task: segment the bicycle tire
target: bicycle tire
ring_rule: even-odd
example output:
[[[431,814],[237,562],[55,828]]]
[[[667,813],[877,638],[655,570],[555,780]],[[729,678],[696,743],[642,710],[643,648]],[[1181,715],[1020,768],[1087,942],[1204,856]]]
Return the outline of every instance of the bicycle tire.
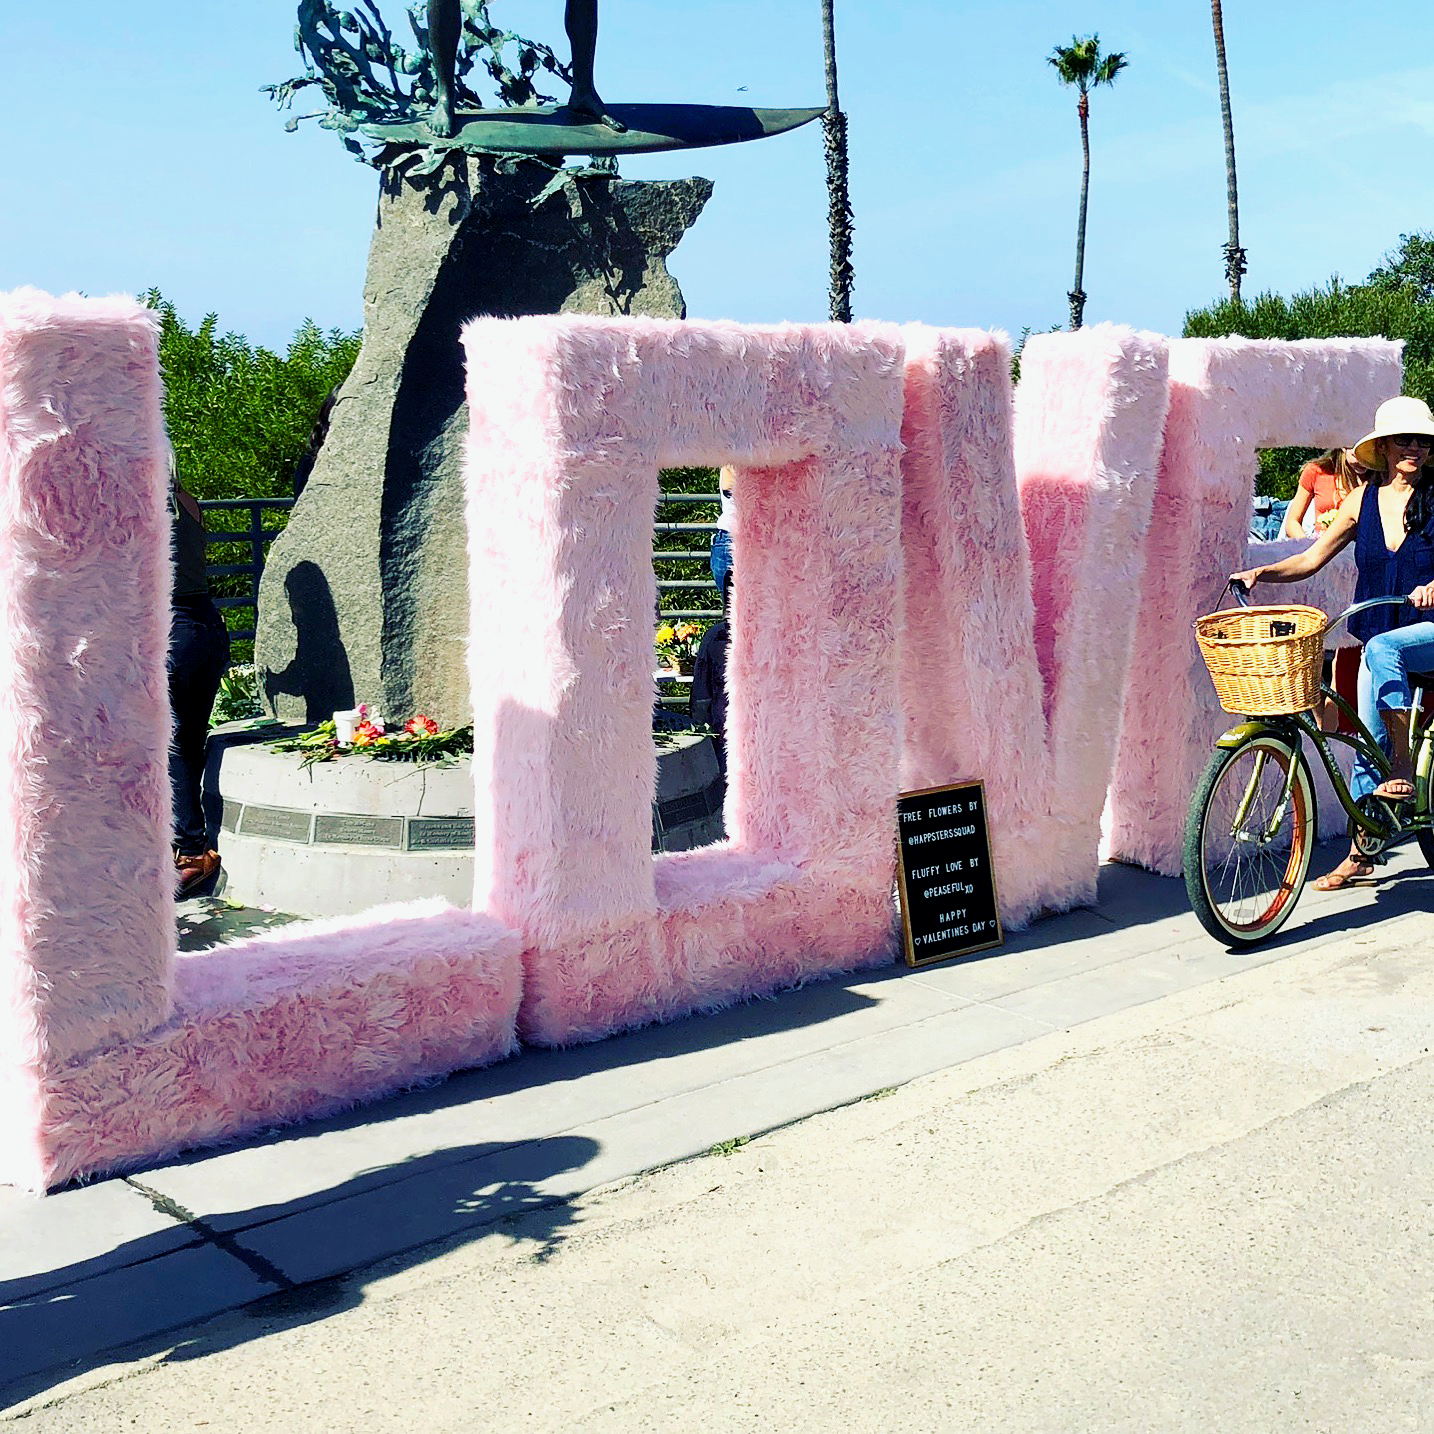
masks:
[[[1417,832],[1417,840],[1422,854],[1428,866],[1434,869],[1434,831],[1426,829]]]
[[[1207,933],[1233,947],[1251,947],[1272,937],[1292,913],[1305,881],[1316,834],[1316,800],[1309,767],[1303,753],[1279,737],[1267,733],[1247,739],[1234,748],[1215,750],[1191,801],[1184,839],[1184,876],[1191,906]],[[1269,824],[1292,761],[1296,765],[1290,801],[1272,835],[1253,836],[1254,821]],[[1242,807],[1247,808],[1238,835],[1233,820]]]

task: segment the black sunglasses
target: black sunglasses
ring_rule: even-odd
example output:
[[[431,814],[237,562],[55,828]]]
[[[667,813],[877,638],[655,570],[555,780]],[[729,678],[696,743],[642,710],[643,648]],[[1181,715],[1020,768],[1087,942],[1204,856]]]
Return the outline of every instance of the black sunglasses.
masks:
[[[1434,438],[1427,434],[1402,433],[1390,436],[1390,441],[1397,445],[1405,447],[1418,446],[1429,448],[1434,446]]]

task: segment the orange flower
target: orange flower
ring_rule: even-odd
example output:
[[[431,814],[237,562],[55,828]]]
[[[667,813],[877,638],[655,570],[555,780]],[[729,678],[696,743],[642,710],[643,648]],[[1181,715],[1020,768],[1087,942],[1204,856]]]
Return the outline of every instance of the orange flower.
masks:
[[[414,737],[435,736],[439,733],[439,726],[435,720],[419,713],[412,718],[405,726],[405,731]]]
[[[371,722],[366,720],[355,728],[353,740],[353,746],[358,747],[370,745],[382,735],[381,729]]]

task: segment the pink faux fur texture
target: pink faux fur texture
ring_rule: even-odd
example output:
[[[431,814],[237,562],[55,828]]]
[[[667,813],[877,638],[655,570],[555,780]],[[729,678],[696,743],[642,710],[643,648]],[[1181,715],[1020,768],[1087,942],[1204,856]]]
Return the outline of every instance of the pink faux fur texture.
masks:
[[[1046,858],[1055,909],[1096,900],[1101,819],[1115,754],[1135,624],[1135,599],[1143,574],[1168,397],[1168,341],[1158,335],[1098,324],[1077,333],[1032,336],[1024,348],[1016,405],[1015,450],[1023,519],[1032,550],[1037,656],[1041,663],[1051,735],[1051,843]]]
[[[987,777],[1009,920],[1094,893],[1094,836],[1129,637],[1127,591],[1140,584],[1140,635],[1111,817],[1121,855],[1166,854],[1219,717],[1188,641],[1190,619],[1242,555],[1252,444],[1347,439],[1399,384],[1399,346],[1369,340],[1310,345],[1180,342],[1146,569],[1150,461],[1165,406],[1164,340],[1107,328],[1031,341],[1012,436],[1003,341],[972,333],[570,319],[480,320],[466,330],[473,411],[468,493],[473,568],[478,857],[477,915],[427,903],[295,927],[173,964],[163,760],[167,549],[151,318],[130,301],[51,300],[29,292],[0,299],[0,721],[6,777],[0,788],[18,856],[0,891],[0,1178],[34,1189],[334,1109],[512,1051],[518,1022],[537,1043],[574,1042],[892,956],[892,802],[899,785]],[[728,844],[653,861],[649,854],[652,571],[646,555],[659,465],[728,460],[744,464],[733,651]],[[1332,574],[1311,600],[1336,608],[1349,575]]]
[[[32,290],[0,297],[0,641],[0,823],[16,857],[0,866],[0,948],[8,953],[0,1046],[29,1064],[68,1059],[98,1045],[140,1033],[167,1015],[173,932],[168,844],[169,796],[165,755],[169,718],[164,656],[168,638],[168,527],[154,315],[130,301],[50,300]]]
[[[1156,497],[1160,520],[1151,527],[1132,667],[1108,819],[1110,854],[1173,876],[1181,869],[1181,837],[1187,804],[1216,736],[1231,721],[1218,707],[1192,637],[1193,618],[1220,605],[1224,578],[1245,563],[1250,497],[1258,447],[1298,444],[1347,444],[1367,430],[1377,404],[1401,389],[1401,344],[1367,339],[1282,342],[1232,339],[1178,340],[1170,344],[1171,402]],[[1319,582],[1268,590],[1270,601],[1305,601],[1336,611],[1352,584],[1351,563],[1344,557]]]
[[[58,1065],[102,1044],[138,1035],[168,1015],[173,924],[168,844],[169,798],[164,752],[170,718],[163,666],[168,624],[168,526],[162,465],[155,321],[129,300],[52,299],[28,290],[0,296],[0,829],[6,833],[11,856],[0,866],[0,1151],[17,1151],[32,1141],[42,1108],[41,1084]]]
[[[0,298],[0,792],[14,857],[0,872],[0,1179],[34,1190],[267,1125],[317,1115],[458,1067],[496,1059],[514,1049],[522,947],[515,933],[486,918],[428,903],[334,923],[313,923],[175,962],[166,752],[170,722],[164,666],[169,608],[169,530],[153,315],[129,300],[54,299],[29,291]]]
[[[373,909],[361,917],[297,924],[177,961],[174,1016],[143,1036],[49,1071],[42,1085],[43,1119],[28,1152],[8,1151],[4,1179],[35,1190],[59,1185],[79,1174],[120,1169],[260,1129],[326,1115],[463,1067],[487,1064],[513,1052],[521,979],[521,943],[517,935],[486,916],[456,911],[436,900]]]
[[[1028,343],[1013,422],[1008,346],[1004,336],[908,327],[903,516],[905,614],[900,674],[906,727],[901,781],[906,790],[984,776],[1003,920],[1015,926],[1042,908],[1061,909],[1094,898],[1099,829],[1130,642],[1133,589],[1139,578],[1165,407],[1165,340],[1106,325]]]
[[[529,943],[520,1029],[535,1044],[563,1044],[791,984],[805,976],[889,960],[893,953],[891,892],[898,749],[895,650],[900,564],[899,470],[903,356],[897,339],[840,326],[743,327],[733,324],[563,318],[475,321],[465,329],[470,407],[469,474],[477,848],[475,903],[522,930]],[[648,556],[659,466],[730,461],[743,465],[730,677],[728,844],[654,860],[650,853],[653,574]]]

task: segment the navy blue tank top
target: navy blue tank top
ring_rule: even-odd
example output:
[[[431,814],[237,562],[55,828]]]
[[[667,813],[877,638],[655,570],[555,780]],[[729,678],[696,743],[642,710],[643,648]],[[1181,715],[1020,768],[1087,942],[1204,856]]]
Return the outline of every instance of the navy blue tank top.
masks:
[[[1355,541],[1356,578],[1355,603],[1376,597],[1411,593],[1414,588],[1434,580],[1434,522],[1428,523],[1419,531],[1407,533],[1400,547],[1393,553],[1387,548],[1380,514],[1377,487],[1371,486],[1363,496]],[[1428,611],[1390,605],[1371,609],[1352,618],[1348,624],[1351,634],[1362,643],[1381,633],[1403,625],[1428,620]]]

